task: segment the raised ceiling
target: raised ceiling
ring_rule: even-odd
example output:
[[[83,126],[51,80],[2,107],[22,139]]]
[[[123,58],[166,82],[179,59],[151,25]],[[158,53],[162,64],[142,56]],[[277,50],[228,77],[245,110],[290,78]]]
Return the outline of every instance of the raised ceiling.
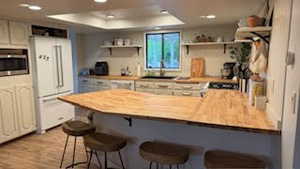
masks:
[[[9,1],[0,1],[0,17],[5,18],[10,18],[26,22],[43,23],[56,23],[68,25],[73,22],[72,27],[82,28],[82,25],[86,25],[93,28],[90,30],[117,29],[124,29],[147,28],[155,26],[193,27],[207,25],[234,24],[241,18],[258,13],[262,8],[266,0],[108,0],[107,3],[95,3],[94,0],[9,0]],[[40,11],[31,11],[18,5],[22,3],[35,4],[44,8]],[[212,20],[202,19],[200,16],[211,14],[215,15],[218,17]],[[117,17],[108,21],[105,17],[108,14],[112,14]],[[80,20],[74,20],[74,18],[81,18],[84,20],[88,18],[93,20],[88,23]],[[169,11],[169,14],[160,14],[160,9],[165,9]],[[66,16],[70,20],[62,21],[65,18],[61,16]],[[46,17],[55,15],[56,19]]]

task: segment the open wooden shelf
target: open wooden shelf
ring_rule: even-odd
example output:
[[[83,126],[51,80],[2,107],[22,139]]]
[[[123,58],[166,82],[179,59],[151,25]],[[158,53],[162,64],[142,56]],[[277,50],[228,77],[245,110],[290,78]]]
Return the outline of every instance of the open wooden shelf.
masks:
[[[140,50],[142,47],[142,45],[125,45],[121,46],[111,45],[103,45],[99,47],[104,48],[105,48],[109,49],[110,53],[111,56],[112,54],[112,49],[115,48],[136,48],[137,50],[138,56],[140,52]]]
[[[227,45],[232,45],[240,43],[243,43],[247,41],[230,41],[228,42],[202,42],[192,43],[194,42],[188,43],[183,43],[180,45],[185,46],[186,46],[186,51],[188,55],[189,53],[189,47],[192,46],[208,46],[219,45],[223,45],[224,47],[224,53],[226,53]],[[248,40],[247,42],[249,42]]]
[[[258,37],[265,41],[265,42],[269,44],[269,40],[268,40],[271,34],[272,28],[272,27],[263,26],[261,27],[246,27],[238,28],[235,35],[235,39],[238,40],[253,40],[254,37]]]

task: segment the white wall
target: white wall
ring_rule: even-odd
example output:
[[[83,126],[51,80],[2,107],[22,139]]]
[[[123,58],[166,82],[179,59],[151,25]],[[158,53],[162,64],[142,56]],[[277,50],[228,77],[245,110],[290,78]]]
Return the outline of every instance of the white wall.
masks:
[[[270,47],[268,73],[268,77],[267,81],[268,85],[267,93],[269,102],[267,105],[267,111],[270,117],[275,121],[281,121],[282,117],[284,96],[285,78],[285,72],[286,74],[285,65],[285,59],[287,54],[289,37],[290,25],[291,0],[275,0],[275,5],[273,23],[272,37]]]
[[[132,39],[134,43],[144,44],[144,32],[128,32],[108,33],[104,33],[90,34],[82,35],[84,43],[78,47],[83,48],[84,52],[85,61],[82,61],[86,67],[94,67],[95,61],[107,61],[110,66],[110,75],[120,75],[120,69],[123,67],[129,66],[130,70],[135,74],[137,65],[139,62],[143,67],[144,63],[144,47],[141,51],[139,57],[137,54],[136,49],[113,49],[112,56],[110,56],[108,49],[101,49],[99,45],[102,45],[104,40],[111,40],[114,38],[128,38]],[[176,72],[172,72],[166,73],[171,75],[190,76],[190,68],[191,58],[198,57],[203,57],[206,62],[206,74],[210,76],[220,76],[220,70],[225,62],[229,62],[233,61],[229,55],[229,49],[225,55],[223,52],[223,45],[219,46],[204,46],[190,47],[190,54],[186,55],[185,47],[182,47],[181,64],[182,71]],[[236,28],[232,25],[227,26],[222,26],[205,28],[191,29],[187,29],[181,30],[182,34],[182,41],[185,42],[191,40],[198,35],[204,34],[215,37],[222,36],[227,40],[233,40],[234,34]],[[82,63],[78,63],[82,65]]]

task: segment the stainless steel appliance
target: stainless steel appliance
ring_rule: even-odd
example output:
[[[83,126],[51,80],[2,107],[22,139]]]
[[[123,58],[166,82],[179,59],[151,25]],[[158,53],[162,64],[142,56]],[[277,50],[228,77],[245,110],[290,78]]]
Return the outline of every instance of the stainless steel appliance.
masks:
[[[97,62],[95,65],[95,75],[100,75],[104,76],[109,74],[109,70],[108,63],[106,62]]]
[[[228,63],[224,63],[223,68],[221,70],[221,74],[223,79],[232,79],[234,76],[234,70],[233,72],[234,66],[237,64],[233,62],[226,62]]]
[[[27,50],[17,49],[0,49],[0,76],[5,76],[18,75],[29,74],[29,68],[28,61]]]
[[[237,83],[233,83],[217,82],[210,82],[208,88],[211,89],[224,89],[233,90],[237,90],[239,89],[239,85]]]

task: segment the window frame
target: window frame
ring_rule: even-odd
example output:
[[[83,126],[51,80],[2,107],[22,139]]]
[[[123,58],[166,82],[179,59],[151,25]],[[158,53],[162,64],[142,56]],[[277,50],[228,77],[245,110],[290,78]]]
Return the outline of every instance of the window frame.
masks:
[[[151,34],[155,35],[156,34],[163,34],[178,33],[179,35],[179,67],[177,68],[163,68],[164,71],[181,71],[181,54],[182,56],[181,51],[182,46],[181,45],[182,35],[181,31],[177,31],[175,30],[173,31],[160,31],[148,32],[144,33],[144,47],[145,45],[144,52],[144,70],[154,71],[158,71],[161,69],[159,68],[148,68],[147,65],[147,52],[148,48],[147,43],[147,35]]]

